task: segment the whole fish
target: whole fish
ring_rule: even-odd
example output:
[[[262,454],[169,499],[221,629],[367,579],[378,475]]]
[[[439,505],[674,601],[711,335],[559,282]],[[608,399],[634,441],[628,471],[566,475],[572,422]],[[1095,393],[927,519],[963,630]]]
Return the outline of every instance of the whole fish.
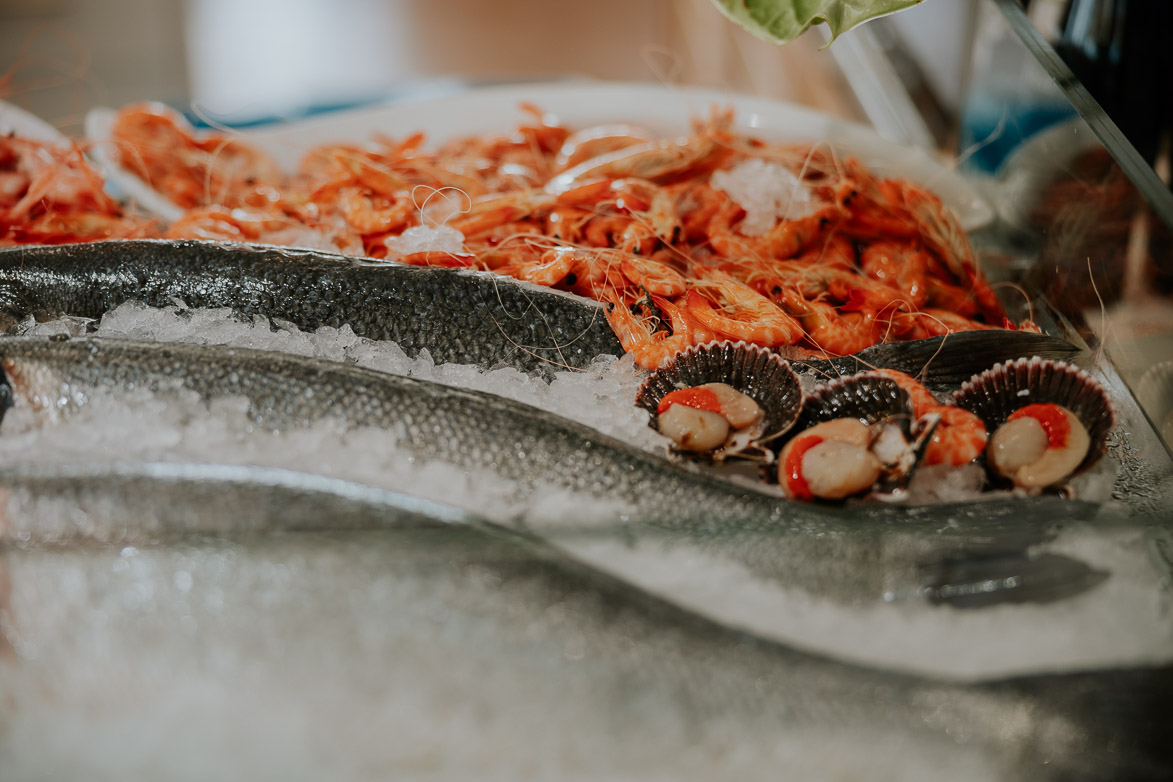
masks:
[[[55,528],[64,505],[90,530],[125,530],[114,545],[67,545],[62,536],[0,541],[0,642],[0,763],[6,779],[392,779],[779,779],[830,780],[936,780],[943,767],[957,781],[1165,780],[1173,757],[1173,668],[1155,667],[1017,678],[963,685],[843,664],[724,628],[568,560],[527,536],[448,518],[436,522],[383,493],[286,473],[242,469],[180,465],[122,466],[48,474],[21,468],[0,471],[0,502],[10,523],[35,535],[42,512]],[[217,494],[244,497],[242,504],[204,503]],[[322,515],[318,531],[306,527],[307,507]]]
[[[282,319],[307,330],[348,324],[358,336],[397,342],[411,357],[426,348],[437,362],[473,364],[487,368],[506,365],[545,375],[558,369],[587,367],[598,355],[623,355],[599,303],[492,273],[364,262],[320,251],[245,244],[186,240],[114,240],[65,245],[0,248],[0,310],[10,317],[71,315],[96,319],[123,302],[135,300],[154,306],[167,306],[179,300],[191,308],[229,307],[240,313]]]
[[[588,367],[597,356],[623,354],[598,302],[485,272],[367,263],[325,252],[246,244],[187,240],[112,240],[69,245],[0,248],[0,312],[14,319],[68,315],[95,318],[132,299],[160,308],[179,300],[191,308],[231,308],[243,314],[288,320],[304,330],[348,324],[358,336],[395,341],[412,357],[425,347],[436,361],[472,364],[488,368],[504,364],[548,376],[556,369]],[[1067,358],[1080,350],[1064,339],[1026,332],[966,332],[910,342],[879,345],[847,358],[795,361],[795,368],[819,379],[873,367],[890,367],[918,377],[933,390],[953,387],[997,363],[1025,356]]]
[[[349,427],[377,427],[397,449],[393,457],[445,463],[467,470],[490,470],[493,482],[508,484],[521,505],[543,490],[558,489],[575,498],[602,500],[615,510],[601,520],[596,505],[584,510],[575,502],[527,513],[521,522],[566,549],[655,590],[645,579],[661,571],[649,563],[672,563],[673,572],[724,567],[723,581],[739,580],[751,591],[792,586],[845,603],[928,599],[960,606],[973,605],[965,584],[982,584],[987,602],[1057,599],[1083,592],[1104,580],[1106,574],[1068,556],[1043,556],[1040,548],[1060,526],[1095,519],[1097,505],[1054,498],[1008,499],[907,508],[881,505],[836,508],[792,501],[677,464],[553,414],[500,397],[333,362],[249,349],[82,338],[0,337],[0,362],[9,403],[57,417],[103,393],[124,394],[134,389],[248,399],[248,416],[260,426],[281,431],[339,418]],[[776,630],[768,613],[745,619],[767,635]]]

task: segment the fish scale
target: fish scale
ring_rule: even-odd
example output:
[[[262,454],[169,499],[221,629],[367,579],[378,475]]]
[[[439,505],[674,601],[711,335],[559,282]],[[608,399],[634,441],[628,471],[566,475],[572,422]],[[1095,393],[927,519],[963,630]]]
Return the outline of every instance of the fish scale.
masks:
[[[602,306],[592,301],[485,272],[367,263],[323,252],[255,245],[187,240],[112,240],[60,246],[23,246],[0,249],[0,307],[11,317],[67,314],[95,319],[124,302],[135,300],[157,307],[180,301],[192,308],[230,307],[238,313],[283,319],[305,330],[348,324],[358,336],[395,341],[411,356],[426,348],[436,361],[479,365],[486,368],[505,365],[548,376],[557,369],[584,369],[600,355],[622,355],[622,349],[607,323]]]
[[[497,396],[329,361],[249,349],[87,338],[0,338],[0,359],[11,404],[31,407],[38,398],[56,415],[69,412],[58,403],[63,387],[71,404],[89,404],[101,392],[118,395],[146,387],[155,393],[195,392],[205,399],[245,397],[251,418],[268,429],[285,430],[335,418],[352,427],[374,427],[407,458],[445,463],[466,470],[486,470],[526,507],[541,490],[563,490],[578,498],[608,501],[618,507],[601,520],[597,507],[567,502],[557,512],[530,510],[523,523],[564,549],[609,567],[633,550],[682,567],[711,560],[739,570],[750,588],[794,587],[846,603],[871,603],[886,595],[918,600],[926,596],[948,602],[958,586],[950,580],[959,572],[979,581],[992,569],[1002,581],[991,600],[1031,600],[1034,583],[1044,584],[1048,601],[1080,593],[1100,583],[1105,575],[1077,560],[1061,556],[1045,559],[1032,555],[1032,547],[1046,542],[1060,525],[1094,519],[1098,505],[1049,497],[935,505],[914,510],[880,504],[841,508],[784,500],[775,493],[746,487],[634,447],[562,417]],[[957,567],[971,552],[982,556],[973,567]],[[624,576],[638,580],[643,575],[638,566]],[[1029,512],[1031,523],[1019,522]]]

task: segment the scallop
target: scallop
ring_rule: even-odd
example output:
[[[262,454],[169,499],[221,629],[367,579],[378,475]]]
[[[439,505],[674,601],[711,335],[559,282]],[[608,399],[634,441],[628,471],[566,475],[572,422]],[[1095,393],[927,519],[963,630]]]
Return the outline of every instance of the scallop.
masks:
[[[992,433],[985,457],[987,467],[994,479],[1033,493],[1062,486],[1074,476],[1094,465],[1106,450],[1107,435],[1115,424],[1115,414],[1106,392],[1086,371],[1069,363],[1033,357],[999,364],[967,381],[953,395],[954,404],[978,415]]]
[[[742,342],[716,341],[686,349],[668,364],[652,373],[640,386],[635,403],[649,412],[651,426],[672,439],[671,452],[686,458],[714,462],[737,458],[771,462],[775,455],[766,444],[789,430],[801,411],[802,393],[799,380],[787,361],[766,348]],[[716,437],[721,427],[711,418],[683,410],[672,411],[678,407],[718,414],[729,425],[724,439]]]
[[[923,453],[930,431],[917,427],[909,394],[892,378],[866,372],[825,383],[815,388],[804,400],[802,414],[780,450],[777,481],[786,495],[793,498],[837,500],[872,490],[891,491],[906,483]]]

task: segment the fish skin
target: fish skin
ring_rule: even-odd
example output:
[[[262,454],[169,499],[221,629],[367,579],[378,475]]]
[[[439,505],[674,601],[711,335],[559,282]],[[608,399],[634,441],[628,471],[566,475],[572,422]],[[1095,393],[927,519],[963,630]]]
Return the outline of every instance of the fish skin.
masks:
[[[907,752],[858,758],[846,768],[896,780],[925,758],[950,768],[954,779],[1041,780],[1164,780],[1171,757],[1173,669],[1167,666],[1027,677],[961,685],[841,663],[724,628],[565,558],[525,535],[488,527],[439,511],[439,521],[403,508],[397,495],[296,473],[201,465],[92,466],[0,469],[0,511],[18,529],[34,530],[51,503],[78,504],[88,512],[87,530],[130,530],[104,546],[55,536],[18,542],[0,538],[2,637],[13,645],[0,660],[0,693],[6,705],[0,728],[0,761],[19,778],[69,777],[72,767],[99,763],[111,729],[162,724],[164,738],[118,752],[121,773],[147,763],[154,779],[190,778],[190,761],[172,750],[196,745],[228,765],[271,762],[293,755],[297,779],[322,778],[314,754],[356,759],[350,779],[416,775],[419,741],[439,751],[460,740],[447,777],[467,779],[469,771],[512,779],[537,765],[551,778],[714,778],[776,779],[780,761],[806,779],[842,779],[844,759],[825,755],[826,748],[861,739]],[[260,757],[217,754],[216,727],[226,720],[238,750],[259,746]],[[71,753],[46,751],[61,716],[70,715]],[[449,737],[455,703],[476,716],[472,734]],[[217,492],[246,498],[231,516],[232,506],[199,503]],[[265,717],[251,723],[250,697],[261,697]],[[292,741],[277,713],[294,714]],[[199,685],[202,699],[192,704],[189,688]],[[182,630],[187,620],[200,630],[195,636]],[[427,739],[409,727],[428,725]],[[394,708],[407,690],[407,708]]]
[[[305,331],[348,324],[358,336],[397,342],[411,357],[426,348],[437,362],[472,364],[487,368],[505,365],[546,376],[559,369],[584,369],[598,356],[624,354],[606,319],[602,304],[486,272],[368,263],[324,252],[239,243],[138,239],[101,241],[67,245],[18,246],[0,249],[0,309],[11,317],[73,315],[95,319],[124,302],[136,300],[157,308],[179,301],[192,308],[228,307],[244,315],[258,315],[292,322]]]
[[[137,239],[100,241],[66,245],[27,245],[0,249],[0,311],[14,319],[68,315],[95,318],[131,299],[159,308],[179,300],[194,308],[230,307],[240,313],[283,319],[305,330],[348,323],[358,336],[397,342],[412,357],[426,347],[436,361],[472,364],[488,368],[503,364],[546,376],[561,368],[585,369],[596,356],[624,354],[606,321],[602,305],[591,300],[487,273],[362,262],[324,252],[253,244],[188,240]],[[875,367],[890,367],[918,377],[933,390],[950,389],[996,363],[1026,356],[1067,359],[1081,350],[1061,338],[1019,331],[999,331],[995,340],[984,332],[968,332],[907,342],[878,345],[851,356],[825,360],[791,360],[797,371],[825,380]]]
[[[441,461],[469,470],[489,467],[523,499],[551,486],[583,497],[611,499],[622,505],[623,513],[612,521],[576,517],[569,507],[556,518],[526,518],[523,523],[564,549],[603,566],[635,547],[654,558],[685,558],[690,566],[712,560],[738,568],[749,583],[794,587],[844,603],[872,603],[881,596],[901,600],[931,597],[945,603],[965,589],[954,577],[939,595],[936,562],[951,565],[977,554],[966,575],[981,582],[990,568],[1005,580],[1009,562],[1035,564],[1031,553],[1065,524],[1091,520],[1099,509],[1093,504],[1046,497],[903,508],[879,504],[846,509],[792,501],[707,474],[694,466],[677,464],[550,413],[501,397],[328,361],[248,349],[91,338],[0,337],[0,369],[16,404],[47,398],[53,416],[69,412],[58,405],[62,387],[83,398],[97,391],[120,393],[135,388],[194,392],[206,399],[242,395],[250,401],[249,416],[263,427],[280,430],[308,426],[327,417],[342,418],[350,427],[377,427],[418,461]],[[1077,561],[1056,558],[1051,564],[1076,566],[1046,581],[1049,596],[1068,583],[1072,596],[1093,586]],[[1029,586],[1014,590],[1015,600],[1030,599]],[[640,572],[623,575],[639,580]]]
[[[452,506],[327,476],[262,466],[195,463],[92,462],[79,464],[29,464],[0,466],[0,537],[0,545],[27,546],[70,546],[86,543],[123,546],[171,544],[193,536],[233,538],[247,535],[307,531],[368,530],[390,524],[456,524],[475,525],[487,522]]]

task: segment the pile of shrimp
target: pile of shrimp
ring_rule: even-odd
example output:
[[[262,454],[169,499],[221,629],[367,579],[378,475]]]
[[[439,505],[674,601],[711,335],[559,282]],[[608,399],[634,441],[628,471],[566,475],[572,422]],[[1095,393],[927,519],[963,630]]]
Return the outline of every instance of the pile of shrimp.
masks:
[[[116,238],[136,238],[146,236],[157,230],[152,220],[124,212],[122,206],[106,192],[104,178],[90,164],[78,144],[36,141],[9,134],[0,136],[0,246],[19,244],[46,244]]]
[[[135,104],[120,110],[112,135],[123,165],[187,211],[160,234],[167,237],[262,242],[316,247],[393,262],[478,269],[576,293],[608,304],[608,321],[626,350],[644,367],[656,369],[686,347],[715,339],[743,340],[770,348],[789,344],[825,355],[848,355],[879,342],[908,340],[973,329],[1013,327],[979,268],[967,237],[956,218],[931,191],[906,180],[877,178],[856,160],[839,156],[825,144],[773,144],[733,131],[733,112],[715,110],[682,138],[663,139],[632,125],[612,125],[572,130],[533,106],[521,106],[525,121],[510,135],[463,137],[429,150],[421,133],[398,139],[376,134],[367,144],[330,144],[309,150],[295,173],[287,174],[264,153],[227,134],[197,134],[181,116],[156,104]]]

